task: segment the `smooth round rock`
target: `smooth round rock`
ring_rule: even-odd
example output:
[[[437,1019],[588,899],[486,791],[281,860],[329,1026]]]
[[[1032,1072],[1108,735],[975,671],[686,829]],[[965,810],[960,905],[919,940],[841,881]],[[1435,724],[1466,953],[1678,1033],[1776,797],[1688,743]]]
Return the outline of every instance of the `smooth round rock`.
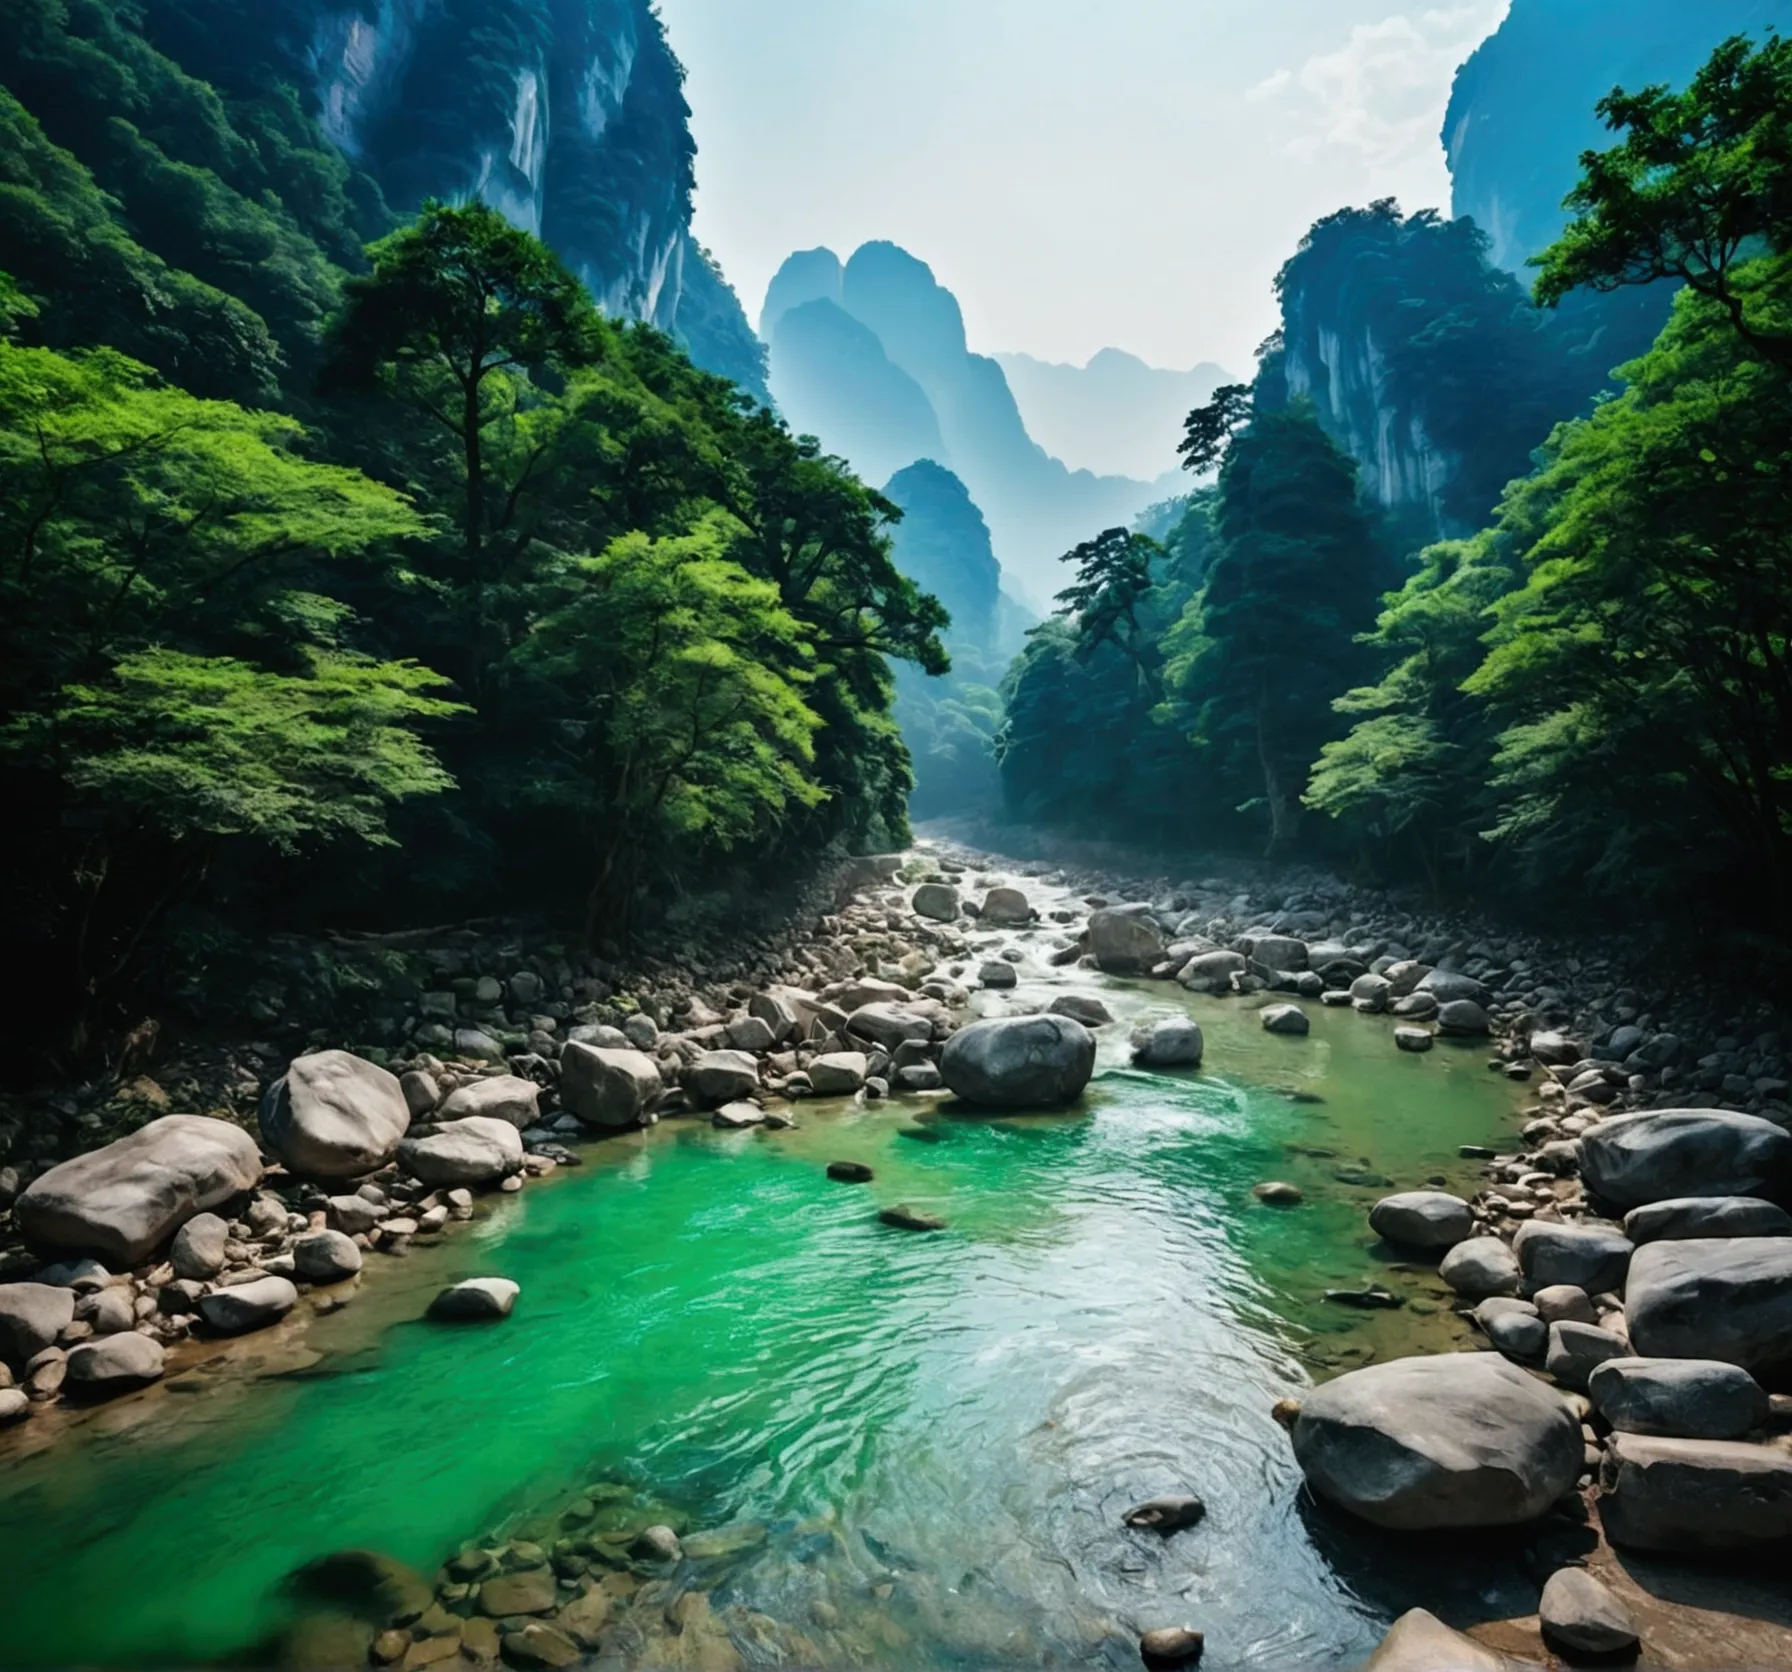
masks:
[[[1777,1204],[1751,1197],[1686,1197],[1666,1200],[1631,1209],[1624,1217],[1624,1231],[1633,1243],[1739,1237],[1792,1237],[1792,1215]]]
[[[298,1239],[293,1248],[294,1271],[305,1281],[318,1284],[330,1284],[346,1280],[362,1271],[364,1260],[362,1249],[343,1231],[326,1229],[308,1234]]]
[[[1277,1004],[1266,1007],[1260,1014],[1261,1025],[1265,1031],[1279,1035],[1294,1036],[1304,1036],[1310,1032],[1310,1021],[1306,1014],[1299,1006],[1290,1004]]]
[[[1091,995],[1079,994],[1063,994],[1053,999],[1046,1013],[1066,1016],[1090,1028],[1110,1025],[1115,1019],[1102,1000]]]
[[[238,1334],[269,1326],[285,1316],[297,1302],[298,1292],[293,1283],[283,1276],[271,1275],[250,1282],[216,1290],[198,1300],[198,1310],[206,1322],[221,1333]]]
[[[828,1163],[826,1170],[827,1177],[836,1181],[856,1184],[872,1182],[875,1171],[868,1165],[860,1162],[847,1160],[838,1160]]]
[[[621,1130],[652,1123],[652,1112],[665,1088],[654,1059],[628,1044],[625,1034],[621,1048],[571,1041],[561,1050],[559,1096],[566,1109],[583,1124],[607,1130]]]
[[[1140,1638],[1139,1649],[1142,1660],[1148,1668],[1171,1668],[1192,1666],[1200,1660],[1204,1651],[1204,1635],[1200,1631],[1184,1627],[1167,1627],[1145,1632]]]
[[[1608,1588],[1584,1569],[1570,1567],[1556,1571],[1545,1584],[1538,1610],[1543,1638],[1548,1646],[1565,1652],[1600,1656],[1619,1655],[1638,1648],[1639,1638],[1632,1614]]]
[[[1631,1263],[1626,1294],[1626,1313],[1631,1338],[1638,1356],[1705,1358],[1733,1363],[1754,1372],[1792,1369],[1792,1238],[1768,1237],[1651,1242],[1638,1249]]]
[[[197,1214],[186,1222],[176,1234],[169,1252],[169,1259],[177,1277],[203,1281],[217,1276],[227,1263],[228,1224],[221,1216],[208,1212]]]
[[[1397,1048],[1405,1052],[1422,1053],[1432,1050],[1435,1042],[1432,1030],[1419,1026],[1403,1025],[1395,1027],[1393,1037]]]
[[[1424,1609],[1412,1609],[1398,1618],[1361,1672],[1511,1672],[1511,1665],[1503,1656],[1451,1628]]]
[[[407,1138],[399,1147],[399,1164],[424,1183],[436,1187],[491,1183],[508,1177],[523,1166],[524,1146],[518,1129],[510,1122],[486,1117],[472,1117],[444,1124],[428,1137]]]
[[[1142,1068],[1196,1067],[1201,1063],[1204,1052],[1204,1038],[1200,1026],[1192,1018],[1178,1017],[1163,1019],[1143,1024],[1133,1032],[1130,1043],[1133,1062]]]
[[[1284,1181],[1265,1181],[1253,1186],[1252,1194],[1258,1200],[1270,1206],[1289,1207],[1300,1205],[1304,1199],[1302,1191],[1294,1184]]]
[[[1369,1211],[1370,1227],[1388,1241],[1419,1250],[1448,1250],[1472,1236],[1476,1225],[1471,1207],[1464,1199],[1436,1190],[1403,1192],[1380,1199]]]
[[[1532,1219],[1519,1227],[1511,1245],[1525,1279],[1534,1289],[1563,1285],[1574,1285],[1589,1293],[1622,1293],[1635,1246],[1615,1227],[1557,1224]]]
[[[1692,1196],[1738,1196],[1775,1199],[1792,1190],[1792,1132],[1757,1116],[1716,1110],[1662,1110],[1615,1116],[1590,1127],[1579,1140],[1579,1173],[1588,1191],[1621,1209]]]
[[[428,1317],[434,1321],[469,1322],[501,1320],[510,1316],[520,1292],[520,1285],[506,1278],[485,1277],[465,1280],[439,1292],[428,1308]]]
[[[1517,1258],[1506,1244],[1495,1236],[1474,1236],[1451,1248],[1439,1264],[1439,1275],[1455,1292],[1469,1299],[1481,1299],[1493,1296],[1517,1295],[1522,1283],[1522,1275]]]
[[[165,1368],[165,1350],[159,1342],[131,1330],[80,1343],[68,1352],[67,1381],[71,1389],[94,1394],[110,1394],[128,1391],[162,1378]]]
[[[73,1321],[77,1298],[72,1288],[48,1283],[0,1283],[0,1359],[21,1368],[43,1350],[53,1345]]]
[[[1065,1016],[1038,1015],[980,1020],[963,1027],[946,1042],[939,1065],[944,1084],[960,1099],[974,1106],[993,1108],[1044,1108],[1062,1106],[1079,1097],[1093,1074],[1096,1050],[1094,1036],[1079,1023]]]
[[[1155,1498],[1136,1505],[1123,1514],[1123,1523],[1130,1528],[1151,1530],[1165,1536],[1192,1527],[1202,1520],[1206,1513],[1206,1505],[1198,1495],[1186,1494]]]
[[[1616,1431],[1688,1439],[1729,1440],[1740,1439],[1769,1420],[1770,1404],[1768,1395],[1746,1370],[1722,1361],[1618,1356],[1599,1364],[1590,1374],[1587,1391],[1596,1410]]]
[[[259,1123],[264,1141],[295,1173],[322,1178],[348,1178],[371,1172],[391,1159],[409,1126],[412,1113],[398,1078],[382,1067],[339,1049],[295,1057],[284,1076],[269,1086],[260,1106]]]

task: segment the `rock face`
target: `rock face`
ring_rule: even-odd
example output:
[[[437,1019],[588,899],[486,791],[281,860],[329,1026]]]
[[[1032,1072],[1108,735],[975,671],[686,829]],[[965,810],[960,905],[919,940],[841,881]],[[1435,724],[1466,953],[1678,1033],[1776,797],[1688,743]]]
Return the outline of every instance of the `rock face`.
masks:
[[[1424,1609],[1414,1609],[1398,1618],[1362,1672],[1509,1672],[1505,1658],[1451,1628]]]
[[[1404,1530],[1514,1525],[1541,1517],[1574,1485],[1583,1465],[1583,1446],[1578,1424],[1561,1398],[1516,1367],[1494,1354],[1456,1354],[1391,1361],[1344,1374],[1307,1396],[1293,1430],[1294,1453],[1310,1487],[1333,1503],[1381,1527]]]
[[[407,1139],[400,1147],[399,1164],[425,1184],[439,1187],[491,1183],[510,1175],[522,1167],[524,1151],[520,1133],[511,1123],[481,1116],[445,1124],[429,1137]]]
[[[1634,1246],[1614,1228],[1562,1225],[1533,1220],[1520,1226],[1511,1245],[1527,1282],[1535,1289],[1556,1285],[1575,1285],[1590,1294],[1622,1291]]]
[[[939,1067],[946,1086],[965,1103],[988,1108],[1034,1108],[1062,1106],[1078,1098],[1094,1072],[1095,1040],[1087,1029],[1068,1017],[1045,1015],[982,1020],[965,1026],[946,1043]]]
[[[498,1320],[510,1316],[520,1292],[520,1285],[506,1278],[489,1277],[468,1279],[441,1291],[430,1304],[428,1315],[432,1320],[457,1322]]]
[[[484,1077],[460,1087],[445,1099],[436,1113],[440,1121],[451,1121],[475,1116],[506,1120],[521,1129],[534,1125],[539,1117],[540,1088],[533,1082],[514,1075]]]
[[[1633,1209],[1624,1217],[1625,1234],[1635,1243],[1726,1237],[1792,1236],[1792,1216],[1774,1203],[1750,1197],[1696,1197],[1669,1199]]]
[[[1591,1374],[1587,1389],[1594,1406],[1613,1429],[1623,1432],[1668,1437],[1719,1440],[1739,1439],[1767,1420],[1770,1406],[1767,1394],[1747,1371],[1734,1365],[1712,1360],[1618,1357],[1599,1365]]]
[[[1601,1468],[1599,1510],[1609,1540],[1619,1547],[1704,1554],[1772,1545],[1792,1538],[1792,1455],[1776,1448],[1734,1442],[1679,1439],[1617,1433],[1610,1437]]]
[[[298,1291],[286,1277],[271,1275],[250,1282],[216,1290],[200,1299],[198,1309],[207,1323],[222,1333],[235,1334],[269,1326],[284,1317],[298,1301]]]
[[[1165,937],[1154,919],[1138,913],[1119,909],[1099,909],[1091,914],[1088,924],[1089,948],[1097,966],[1107,973],[1134,974],[1146,972],[1163,959]]]
[[[1600,1122],[1581,1136],[1579,1151],[1580,1173],[1589,1191],[1622,1209],[1671,1199],[1698,1195],[1778,1198],[1792,1186],[1792,1134],[1765,1119],[1744,1114],[1704,1110],[1669,1110],[1622,1115]]]
[[[263,1096],[258,1120],[265,1143],[295,1172],[321,1178],[348,1178],[371,1172],[390,1160],[410,1123],[410,1107],[398,1079],[384,1069],[344,1051],[331,1050],[298,1057]]]
[[[560,1097],[569,1112],[586,1125],[613,1130],[651,1124],[651,1112],[665,1088],[653,1059],[637,1050],[606,1048],[571,1042],[562,1049]]]
[[[1407,1247],[1430,1250],[1448,1250],[1472,1236],[1475,1222],[1468,1202],[1442,1191],[1413,1191],[1389,1196],[1376,1203],[1368,1215],[1371,1228],[1389,1241]]]
[[[1759,1373],[1792,1364],[1792,1239],[1775,1237],[1653,1242],[1638,1250],[1631,1264],[1625,1311],[1634,1348],[1640,1356],[1715,1359]]]
[[[85,1342],[71,1349],[68,1359],[68,1384],[73,1388],[96,1394],[109,1394],[127,1391],[159,1379],[165,1371],[165,1352],[161,1344],[132,1330]]]
[[[1204,1051],[1204,1039],[1199,1025],[1191,1018],[1170,1018],[1140,1026],[1131,1037],[1132,1060],[1141,1067],[1194,1067],[1201,1063]]]
[[[1628,1609],[1603,1584],[1583,1568],[1558,1569],[1545,1584],[1539,1607],[1540,1626],[1546,1644],[1568,1652],[1597,1656],[1612,1656],[1637,1648],[1638,1633]]]
[[[74,1319],[75,1292],[66,1286],[32,1283],[0,1284],[0,1358],[18,1368],[55,1342]]]
[[[31,1242],[61,1248],[90,1250],[120,1269],[138,1265],[190,1217],[255,1187],[263,1171],[255,1140],[231,1123],[205,1116],[168,1115],[107,1146],[57,1165],[34,1181],[19,1198],[15,1209],[20,1229]]]

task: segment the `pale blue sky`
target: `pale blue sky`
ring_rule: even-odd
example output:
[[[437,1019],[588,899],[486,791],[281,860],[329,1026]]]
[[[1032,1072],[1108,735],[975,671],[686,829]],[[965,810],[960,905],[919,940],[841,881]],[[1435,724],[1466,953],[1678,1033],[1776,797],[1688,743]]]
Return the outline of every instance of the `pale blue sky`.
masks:
[[[1176,368],[1211,358],[1239,373],[1276,322],[1270,280],[1312,220],[1338,207],[1393,194],[1407,207],[1447,206],[1448,178],[1437,137],[1454,67],[1503,18],[1510,0],[889,0],[660,0],[673,47],[687,66],[698,145],[698,235],[716,251],[756,323],[767,280],[789,251],[826,243],[845,255],[867,238],[890,237],[929,262],[963,302],[973,348],[1080,362],[1109,343]]]

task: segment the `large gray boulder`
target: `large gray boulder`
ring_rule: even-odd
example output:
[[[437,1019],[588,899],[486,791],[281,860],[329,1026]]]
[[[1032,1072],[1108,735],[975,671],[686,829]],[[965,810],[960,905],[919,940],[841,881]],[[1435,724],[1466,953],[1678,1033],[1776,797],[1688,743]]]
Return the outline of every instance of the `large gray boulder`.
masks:
[[[1614,1227],[1576,1226],[1532,1220],[1520,1226],[1511,1243],[1526,1281],[1533,1290],[1559,1285],[1571,1285],[1589,1293],[1622,1292],[1634,1245]]]
[[[1584,1463],[1579,1425],[1562,1398],[1522,1370],[1491,1352],[1399,1359],[1346,1373],[1306,1396],[1293,1429],[1294,1454],[1310,1487],[1326,1500],[1380,1527],[1403,1530],[1514,1525],[1539,1518],[1573,1487]]]
[[[1623,1548],[1684,1552],[1700,1555],[1773,1546],[1792,1539],[1792,1453],[1765,1445],[1613,1433],[1601,1464],[1599,1510],[1609,1542]]]
[[[444,1100],[434,1115],[438,1121],[449,1121],[477,1116],[507,1120],[522,1130],[534,1125],[538,1121],[540,1088],[533,1082],[514,1075],[482,1077],[458,1088]]]
[[[1229,991],[1233,975],[1245,972],[1249,961],[1240,953],[1228,950],[1217,950],[1192,956],[1178,973],[1178,980],[1189,990],[1198,992],[1221,993]]]
[[[112,1144],[62,1163],[40,1176],[19,1196],[15,1210],[20,1229],[31,1242],[56,1248],[90,1250],[119,1270],[139,1265],[190,1217],[252,1189],[263,1175],[258,1145],[246,1132],[226,1121],[204,1116],[166,1115]]]
[[[559,1096],[566,1109],[585,1125],[614,1130],[652,1124],[654,1109],[665,1087],[654,1060],[640,1051],[570,1043],[562,1049]]]
[[[1590,1376],[1604,1363],[1626,1356],[1630,1350],[1624,1338],[1613,1332],[1587,1323],[1560,1319],[1549,1325],[1545,1368],[1561,1386],[1580,1392],[1586,1391]]]
[[[938,883],[926,883],[917,888],[911,902],[912,908],[917,915],[936,921],[948,923],[955,921],[961,912],[961,901],[957,890],[949,885]]]
[[[1192,1018],[1176,1017],[1144,1023],[1134,1030],[1130,1042],[1132,1060],[1137,1065],[1150,1068],[1193,1067],[1201,1063],[1204,1052],[1204,1040],[1201,1028]]]
[[[76,1298],[74,1290],[66,1286],[24,1282],[0,1284],[0,1359],[17,1368],[55,1342],[73,1320]]]
[[[869,1075],[869,1059],[864,1052],[838,1052],[819,1055],[810,1062],[808,1070],[814,1095],[822,1097],[853,1096],[863,1088]]]
[[[1424,1609],[1414,1609],[1398,1617],[1362,1672],[1507,1672],[1511,1664],[1506,1658],[1449,1627]]]
[[[1265,1031],[1279,1035],[1294,1036],[1304,1036],[1310,1032],[1310,1019],[1299,1006],[1292,1004],[1273,1004],[1260,1011],[1260,1022]]]
[[[685,1087],[696,1100],[706,1106],[716,1108],[736,1100],[749,1097],[758,1090],[759,1078],[757,1060],[745,1051],[722,1049],[705,1052],[687,1069],[684,1079]]]
[[[1476,1228],[1472,1210],[1465,1200],[1440,1190],[1401,1192],[1381,1199],[1370,1210],[1369,1223],[1379,1236],[1404,1247],[1426,1250],[1447,1250],[1468,1239]]]
[[[398,1078],[379,1066],[341,1050],[328,1050],[295,1058],[284,1075],[267,1089],[260,1106],[259,1121],[264,1142],[290,1169],[303,1175],[326,1178],[352,1178],[375,1170],[390,1161],[410,1125],[411,1111]]]
[[[1579,1171],[1588,1191],[1622,1209],[1687,1196],[1747,1196],[1779,1199],[1792,1187],[1792,1134],[1766,1119],[1745,1114],[1707,1110],[1666,1110],[1619,1115],[1592,1126],[1579,1140]]]
[[[68,1386],[91,1395],[108,1395],[128,1391],[162,1378],[165,1367],[165,1351],[160,1343],[134,1331],[124,1331],[81,1343],[70,1350],[67,1363]]]
[[[1737,1237],[1792,1236],[1792,1215],[1777,1205],[1758,1198],[1713,1196],[1668,1199],[1632,1209],[1624,1218],[1625,1233],[1633,1243]]]
[[[293,1248],[294,1269],[299,1277],[308,1282],[320,1284],[331,1284],[343,1281],[359,1273],[363,1266],[362,1250],[349,1235],[339,1230],[325,1229],[299,1237]]]
[[[1500,1296],[1516,1296],[1522,1284],[1522,1273],[1512,1249],[1496,1236],[1474,1236],[1452,1247],[1439,1264],[1439,1275],[1448,1286],[1464,1298],[1476,1300]]]
[[[1088,924],[1089,948],[1097,966],[1108,973],[1135,974],[1147,972],[1163,958],[1166,942],[1160,926],[1151,916],[1122,909],[1103,909],[1092,912]]]
[[[1744,1368],[1714,1360],[1626,1357],[1613,1358],[1598,1366],[1589,1378],[1588,1392],[1594,1406],[1615,1431],[1671,1437],[1723,1440],[1742,1438],[1767,1420],[1770,1407],[1767,1394]]]
[[[1466,1001],[1485,1006],[1489,996],[1487,989],[1478,979],[1456,972],[1432,969],[1418,980],[1411,991],[1430,994],[1441,1006],[1458,1001]]]
[[[428,1317],[437,1321],[463,1322],[500,1320],[509,1316],[520,1293],[520,1285],[510,1279],[499,1277],[478,1277],[464,1280],[439,1292],[428,1308]]]
[[[993,927],[1015,927],[1025,925],[1031,921],[1034,913],[1027,896],[1017,888],[1001,886],[989,890],[982,903],[980,915],[982,922]]]
[[[1626,1297],[1626,1316],[1634,1349],[1639,1356],[1716,1359],[1759,1373],[1792,1367],[1792,1238],[1769,1237],[1652,1242],[1638,1250],[1632,1260]]]
[[[1294,973],[1305,971],[1309,966],[1309,951],[1307,943],[1295,937],[1271,933],[1251,937],[1250,956],[1258,962],[1275,971]]]
[[[851,1036],[869,1041],[893,1053],[905,1042],[912,1040],[925,1042],[932,1039],[933,1026],[929,1018],[891,1002],[876,1002],[861,1006],[848,1017],[846,1031]]]
[[[494,1183],[521,1169],[525,1151],[519,1130],[509,1122],[485,1117],[473,1117],[445,1124],[429,1136],[406,1139],[400,1146],[399,1161],[403,1168],[428,1186],[441,1187]]]
[[[960,1030],[946,1043],[939,1066],[945,1085],[964,1102],[987,1108],[1040,1108],[1060,1106],[1076,1100],[1092,1076],[1096,1051],[1093,1035],[1079,1023],[1065,1016],[1036,1015],[975,1021]]]
[[[270,1275],[241,1284],[216,1290],[200,1298],[197,1310],[213,1329],[226,1334],[244,1333],[271,1325],[285,1316],[297,1302],[298,1292],[293,1283],[283,1276]]]

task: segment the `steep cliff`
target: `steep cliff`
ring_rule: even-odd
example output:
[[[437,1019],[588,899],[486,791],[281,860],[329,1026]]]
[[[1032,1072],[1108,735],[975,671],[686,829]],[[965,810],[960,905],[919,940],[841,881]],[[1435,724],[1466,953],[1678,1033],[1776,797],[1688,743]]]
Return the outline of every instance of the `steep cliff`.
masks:
[[[1792,28],[1792,0],[1514,0],[1505,21],[1458,70],[1442,136],[1453,177],[1453,214],[1471,216],[1488,233],[1493,262],[1514,271],[1554,238],[1563,224],[1561,201],[1577,179],[1579,153],[1606,141],[1593,107],[1616,86],[1634,88],[1653,83],[1683,84],[1721,40],[1735,33]]]
[[[650,0],[269,0],[250,8],[235,0],[148,0],[145,28],[189,68],[222,86],[296,85],[330,143],[376,180],[394,209],[410,211],[426,198],[483,199],[554,247],[610,313],[650,322],[680,337],[701,363],[764,395],[762,354],[735,296],[690,233],[695,155],[681,68]]]
[[[986,522],[964,485],[951,471],[925,458],[894,474],[883,491],[905,512],[895,531],[894,560],[905,575],[945,604],[952,618],[948,641],[989,648],[994,641],[999,606],[1001,574]]]
[[[1176,451],[1187,412],[1207,401],[1217,387],[1235,381],[1223,368],[1207,362],[1185,371],[1157,368],[1122,350],[1106,347],[1081,366],[1043,361],[1025,354],[996,355],[1031,434],[1047,451],[1072,466],[1105,473],[1153,479],[1180,466]]]
[[[1513,275],[1488,262],[1486,236],[1470,220],[1445,221],[1429,210],[1405,217],[1390,200],[1340,212],[1317,223],[1276,280],[1283,318],[1279,346],[1265,361],[1257,384],[1261,404],[1310,398],[1326,431],[1358,461],[1366,494],[1385,508],[1410,543],[1467,532],[1483,524],[1506,483],[1527,470],[1531,455],[1557,423],[1584,410],[1618,365],[1643,352],[1662,323],[1669,298],[1663,292],[1631,292],[1617,298],[1575,296],[1550,313],[1538,310]]]
[[[773,279],[761,319],[770,322],[772,390],[799,428],[809,428],[876,480],[870,457],[888,459],[884,450],[860,459],[852,436],[888,436],[891,380],[877,367],[870,382],[841,375],[823,392],[818,376],[825,362],[807,338],[820,319],[829,318],[830,340],[844,342],[845,332],[835,314],[853,319],[878,343],[887,362],[922,391],[936,423],[941,445],[898,462],[928,457],[956,472],[987,520],[1002,567],[1033,600],[1043,602],[1063,583],[1056,560],[1075,544],[1108,526],[1123,524],[1161,492],[1155,484],[1070,470],[1031,439],[1001,367],[995,360],[969,351],[959,303],[924,263],[892,243],[874,242],[861,247],[843,267],[829,250],[804,251],[791,258]],[[863,339],[857,339],[852,361],[836,352],[836,367],[870,365]],[[797,341],[807,350],[800,363],[790,357]],[[798,319],[807,329],[791,333]]]

